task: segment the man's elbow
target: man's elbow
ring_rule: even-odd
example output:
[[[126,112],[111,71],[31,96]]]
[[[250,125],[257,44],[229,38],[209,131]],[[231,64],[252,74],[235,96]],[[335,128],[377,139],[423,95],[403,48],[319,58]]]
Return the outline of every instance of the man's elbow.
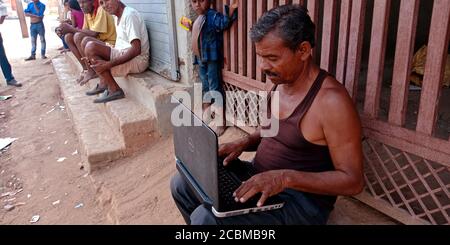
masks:
[[[140,55],[141,53],[141,47],[139,46],[133,46],[133,50],[132,54],[133,58],[134,58]]]
[[[349,196],[354,196],[359,194],[364,190],[364,186],[365,186],[363,178],[361,177],[362,178],[355,179],[351,184],[347,194]]]

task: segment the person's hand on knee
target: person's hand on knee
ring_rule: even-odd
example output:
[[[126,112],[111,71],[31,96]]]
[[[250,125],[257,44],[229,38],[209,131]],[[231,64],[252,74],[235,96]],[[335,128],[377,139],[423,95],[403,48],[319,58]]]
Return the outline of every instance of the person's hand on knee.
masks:
[[[110,62],[103,60],[96,60],[92,59],[89,63],[90,63],[90,67],[98,74],[100,74],[106,71],[111,70],[112,67]]]

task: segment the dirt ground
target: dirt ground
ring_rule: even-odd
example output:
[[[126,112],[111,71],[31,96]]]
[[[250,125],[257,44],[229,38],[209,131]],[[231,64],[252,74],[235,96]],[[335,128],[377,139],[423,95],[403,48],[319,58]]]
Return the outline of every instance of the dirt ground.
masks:
[[[172,153],[172,142],[170,138],[160,140],[154,145],[130,158],[118,161],[106,169],[90,175],[82,168],[81,158],[78,149],[79,143],[61,97],[57,78],[53,70],[50,58],[60,54],[56,49],[62,45],[51,30],[57,25],[56,17],[49,16],[46,21],[48,60],[39,60],[39,41],[37,61],[27,62],[22,60],[29,55],[30,40],[19,37],[19,20],[7,20],[0,30],[5,40],[4,45],[16,79],[25,85],[21,88],[0,87],[0,95],[14,95],[10,100],[0,102],[0,138],[19,138],[12,145],[0,153],[0,195],[0,224],[29,224],[33,216],[40,215],[37,224],[182,224],[183,222],[169,194],[169,180],[175,169]],[[4,207],[12,204],[15,208],[8,211]],[[156,191],[149,191],[159,185]],[[13,47],[24,47],[19,50]]]
[[[10,100],[0,102],[0,137],[6,137],[19,138],[9,148],[0,153],[0,194],[20,191],[20,193],[0,198],[0,224],[29,224],[32,216],[40,215],[39,224],[95,224],[104,223],[105,219],[101,209],[95,208],[95,190],[86,172],[80,169],[80,156],[77,152],[78,142],[61,98],[56,76],[53,71],[50,59],[44,60],[39,59],[35,61],[27,62],[22,60],[29,55],[31,43],[29,39],[23,39],[19,36],[19,32],[13,30],[19,28],[18,20],[6,20],[5,24],[0,26],[7,54],[13,67],[13,75],[24,85],[22,88],[0,87],[0,95],[14,95]],[[46,24],[47,49],[49,58],[58,54],[56,50],[61,44],[58,39],[53,37],[52,28],[56,23],[56,18],[47,17]],[[13,210],[8,211],[3,208],[8,204],[17,205]]]

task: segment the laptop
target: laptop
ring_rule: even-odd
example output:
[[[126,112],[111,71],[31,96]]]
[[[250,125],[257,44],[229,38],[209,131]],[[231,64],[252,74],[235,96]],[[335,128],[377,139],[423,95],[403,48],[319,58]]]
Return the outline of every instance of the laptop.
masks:
[[[234,191],[246,180],[256,173],[255,169],[250,165],[237,160],[232,162],[226,167],[223,166],[223,159],[218,158],[218,138],[215,132],[209,127],[188,108],[183,104],[177,100],[183,109],[184,116],[190,116],[191,125],[183,125],[179,127],[174,126],[174,143],[177,169],[189,185],[199,200],[209,208],[209,206],[216,217],[227,217],[282,208],[285,203],[277,196],[270,197],[263,206],[257,208],[256,204],[262,194],[256,195],[245,203],[241,203],[235,202],[233,195]]]

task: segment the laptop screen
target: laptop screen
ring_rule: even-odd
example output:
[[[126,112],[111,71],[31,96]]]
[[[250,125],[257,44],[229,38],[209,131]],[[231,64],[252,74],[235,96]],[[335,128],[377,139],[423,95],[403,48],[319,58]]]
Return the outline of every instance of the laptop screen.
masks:
[[[218,143],[216,134],[208,127],[186,107],[182,105],[184,107],[183,116],[189,116],[191,120],[189,125],[183,125],[179,127],[174,127],[174,140],[175,154],[178,160],[180,161],[197,183],[190,183],[200,187],[208,196],[212,201],[214,205],[217,205],[219,197],[218,195],[217,160],[217,153]],[[196,125],[203,125],[201,126],[194,126]]]

